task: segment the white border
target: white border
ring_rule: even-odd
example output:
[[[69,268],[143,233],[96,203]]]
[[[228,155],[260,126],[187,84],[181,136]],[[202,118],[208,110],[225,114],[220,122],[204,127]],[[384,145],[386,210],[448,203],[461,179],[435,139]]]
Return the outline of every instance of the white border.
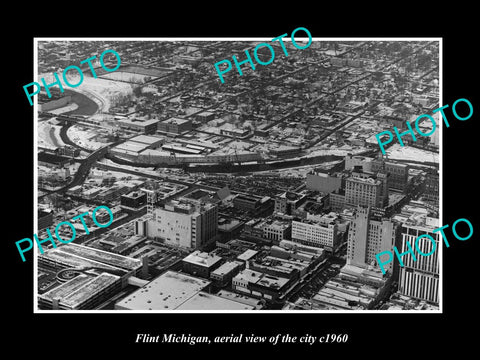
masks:
[[[193,313],[198,314],[218,313],[241,314],[333,314],[413,314],[417,313],[432,314],[443,314],[443,246],[439,246],[440,275],[439,273],[439,310],[238,310],[234,311],[228,310],[69,310],[38,310],[38,281],[37,277],[38,269],[38,247],[34,247],[34,272],[33,313],[38,314],[106,314],[156,314],[160,313],[165,314]],[[34,82],[38,77],[38,41],[271,41],[273,37],[212,37],[208,38],[182,37],[155,37],[151,38],[139,37],[124,38],[106,37],[56,37],[48,38],[33,38],[34,46]],[[327,37],[321,38],[313,36],[311,41],[439,41],[439,107],[443,106],[443,37]],[[37,96],[34,100],[34,214],[34,221],[33,230],[37,233],[38,216],[37,212],[38,206],[38,106]],[[439,222],[442,223],[443,215],[443,181],[442,177],[443,171],[443,122],[439,121],[440,125],[439,174]],[[307,40],[307,37],[294,37],[299,40]],[[287,36],[281,40],[291,41],[291,37]]]

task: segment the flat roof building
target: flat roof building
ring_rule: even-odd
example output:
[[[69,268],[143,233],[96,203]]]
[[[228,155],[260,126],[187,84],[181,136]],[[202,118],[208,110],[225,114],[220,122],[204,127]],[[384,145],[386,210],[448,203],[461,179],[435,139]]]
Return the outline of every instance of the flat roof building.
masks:
[[[233,300],[228,298],[215,295],[204,292],[200,292],[193,296],[176,308],[176,310],[230,310],[234,311],[241,310],[253,310],[256,308],[254,306]]]
[[[214,240],[218,232],[218,207],[211,203],[190,202],[184,199],[170,201],[152,208],[151,217],[145,221],[137,221],[136,234],[143,235],[167,245],[189,249],[200,249],[208,243]]]
[[[158,123],[158,131],[166,133],[180,134],[184,132],[188,131],[192,129],[192,125],[191,120],[178,118],[175,117],[162,121]]]
[[[260,272],[248,269],[244,269],[232,279],[232,289],[236,291],[257,297],[266,299],[271,301],[276,299],[284,293],[290,283],[290,279],[270,275]]]
[[[224,286],[228,284],[231,280],[238,272],[243,265],[239,262],[232,261],[228,261],[223,264],[214,270],[210,273],[210,277],[216,284],[220,286]]]
[[[141,274],[142,261],[128,257],[81,245],[70,243],[49,250],[38,256],[39,268],[43,268],[56,273],[56,278],[60,284],[43,293],[38,293],[38,306],[42,309],[62,309],[66,310],[87,309],[94,309],[119,292],[127,283],[129,277]],[[72,278],[72,273],[77,275]]]
[[[190,254],[182,260],[183,268],[184,271],[192,275],[201,277],[205,278],[209,278],[212,271],[220,266],[222,258],[216,255],[211,253],[201,252],[197,250]]]
[[[198,278],[185,274],[172,271],[167,271],[144,286],[115,304],[115,309],[122,310],[173,310],[177,308],[186,301],[208,287],[211,283],[210,281]]]
[[[127,129],[141,132],[145,134],[154,134],[160,121],[156,119],[122,119],[117,121],[121,128]]]

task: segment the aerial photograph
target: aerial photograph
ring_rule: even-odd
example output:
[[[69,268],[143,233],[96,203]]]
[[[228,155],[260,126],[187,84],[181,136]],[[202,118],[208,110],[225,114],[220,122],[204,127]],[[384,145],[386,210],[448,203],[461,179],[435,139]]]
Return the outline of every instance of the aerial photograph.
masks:
[[[281,41],[263,38],[35,38],[37,83],[43,84],[36,95],[35,177],[36,233],[43,249],[36,249],[34,291],[37,312],[94,310],[100,312],[384,312],[438,312],[442,310],[440,247],[440,203],[441,115],[433,111],[441,106],[441,44],[439,38],[407,38],[309,39],[300,30],[293,42],[289,35]],[[381,149],[376,135],[387,130],[395,137]]]

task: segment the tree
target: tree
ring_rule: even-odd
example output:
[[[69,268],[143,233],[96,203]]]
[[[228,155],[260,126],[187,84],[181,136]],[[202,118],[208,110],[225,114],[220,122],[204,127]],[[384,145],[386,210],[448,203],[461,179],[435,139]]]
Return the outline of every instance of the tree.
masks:
[[[133,93],[136,97],[140,97],[142,93],[142,88],[140,86],[136,86],[138,87],[133,88]]]

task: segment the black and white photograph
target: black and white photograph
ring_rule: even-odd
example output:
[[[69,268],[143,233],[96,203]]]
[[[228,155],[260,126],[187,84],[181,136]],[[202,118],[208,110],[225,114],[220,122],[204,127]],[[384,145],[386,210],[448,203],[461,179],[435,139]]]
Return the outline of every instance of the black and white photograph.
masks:
[[[438,224],[442,119],[439,112],[440,39],[390,39],[328,40],[292,37],[288,39],[225,40],[37,40],[38,77],[37,112],[38,239],[54,238],[38,245],[44,253],[37,256],[38,309],[42,310],[229,311],[279,310],[288,311],[439,310],[441,302]],[[458,104],[460,114],[468,116],[468,104]],[[388,129],[390,140],[374,136]],[[291,32],[311,36],[308,29]],[[212,63],[229,65],[218,70]],[[408,242],[415,251],[407,254]]]

